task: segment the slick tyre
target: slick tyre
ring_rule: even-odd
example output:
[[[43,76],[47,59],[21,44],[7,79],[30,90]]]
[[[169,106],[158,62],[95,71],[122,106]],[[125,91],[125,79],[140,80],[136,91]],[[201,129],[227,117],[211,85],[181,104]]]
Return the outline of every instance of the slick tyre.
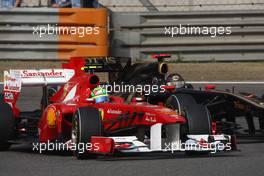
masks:
[[[14,120],[13,116],[12,109],[9,104],[5,103],[3,99],[3,95],[1,93],[0,98],[0,151],[4,151],[9,149],[11,144],[7,141],[9,140],[13,137],[14,131]]]
[[[102,136],[102,125],[100,112],[96,108],[92,107],[80,107],[75,113],[72,123],[72,142],[77,146],[75,151],[74,152],[75,156],[79,159],[92,159],[97,157],[97,155],[88,151],[81,150],[79,146],[89,146],[91,141],[91,137],[94,136]]]
[[[187,134],[211,134],[212,132],[212,122],[210,114],[206,106],[199,104],[197,104],[195,100],[191,95],[183,94],[174,94],[169,97],[166,102],[166,106],[172,109],[179,111],[182,115],[186,117],[187,123]]]
[[[171,95],[167,100],[166,104],[169,108],[177,110],[181,114],[186,117],[187,123],[186,125],[182,126],[181,127],[181,138],[183,141],[187,139],[187,135],[190,134],[194,135],[205,134],[211,134],[212,132],[212,126],[211,117],[208,110],[206,106],[202,105],[196,103],[195,99],[190,95],[184,94],[174,94],[176,95]],[[207,151],[187,151],[185,152],[187,156],[203,155],[207,155],[210,153]]]

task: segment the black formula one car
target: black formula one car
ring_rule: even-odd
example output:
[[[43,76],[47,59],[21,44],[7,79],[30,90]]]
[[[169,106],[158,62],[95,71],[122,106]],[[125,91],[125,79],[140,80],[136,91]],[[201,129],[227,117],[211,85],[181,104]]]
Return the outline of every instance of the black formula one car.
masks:
[[[235,93],[231,91],[224,90],[216,90],[214,85],[207,85],[205,90],[195,90],[191,84],[186,84],[182,76],[176,73],[172,73],[168,74],[168,66],[165,61],[171,55],[163,54],[153,55],[157,62],[150,63],[140,63],[132,64],[130,59],[122,59],[123,64],[119,61],[123,68],[123,72],[114,73],[109,77],[110,84],[117,83],[121,84],[144,85],[164,85],[165,91],[153,92],[144,96],[150,104],[160,104],[162,103],[169,107],[187,116],[189,129],[186,129],[193,134],[208,133],[211,129],[215,128],[218,132],[222,132],[226,134],[238,134],[244,136],[256,136],[264,134],[264,97],[258,97],[249,93]],[[142,93],[133,92],[131,93],[122,93],[122,96],[126,98],[127,102],[131,102],[136,97],[142,97]],[[255,128],[253,117],[258,117],[259,129]],[[246,125],[241,125],[240,123],[242,118],[246,119]]]

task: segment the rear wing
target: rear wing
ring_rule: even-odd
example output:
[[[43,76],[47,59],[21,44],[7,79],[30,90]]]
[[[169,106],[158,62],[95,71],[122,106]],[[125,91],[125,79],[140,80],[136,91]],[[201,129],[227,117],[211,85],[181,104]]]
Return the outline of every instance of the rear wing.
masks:
[[[60,85],[65,83],[71,79],[74,75],[75,74],[75,70],[71,69],[44,69],[36,70],[30,69],[27,69],[23,70],[14,70],[4,71],[4,101],[9,104],[13,109],[13,113],[16,114],[19,112],[15,105],[19,95],[20,95],[21,90],[22,86],[39,86],[56,85]]]
[[[14,70],[4,71],[4,91],[20,92],[22,86],[36,86],[55,85],[59,85],[64,84],[71,79],[74,75],[84,71],[105,72],[114,73],[118,72],[122,72],[131,65],[131,58],[119,57],[95,57],[85,58],[76,58],[71,58],[68,63],[63,63],[61,69],[30,69]]]
[[[40,70],[32,69],[25,69],[23,70],[14,70],[4,71],[4,90],[19,92],[20,92],[22,86],[35,86],[54,85],[60,85],[65,83],[74,75],[75,71],[72,69],[38,69]]]
[[[152,56],[150,56],[154,59],[157,59],[159,61],[157,62],[162,62],[167,58],[171,58],[171,55],[169,54],[152,54]]]
[[[93,73],[96,72],[107,72],[108,74],[108,79],[109,83],[116,81],[121,73],[126,71],[130,66],[131,68],[131,58],[127,57],[74,57],[67,63],[62,64],[62,68],[67,69],[74,69],[76,75],[83,72]]]
[[[87,72],[91,70],[95,72],[110,72],[108,73],[115,72],[123,72],[125,68],[131,65],[131,58],[127,57],[73,57],[69,62],[62,65],[62,68],[69,68],[77,70],[83,70]]]

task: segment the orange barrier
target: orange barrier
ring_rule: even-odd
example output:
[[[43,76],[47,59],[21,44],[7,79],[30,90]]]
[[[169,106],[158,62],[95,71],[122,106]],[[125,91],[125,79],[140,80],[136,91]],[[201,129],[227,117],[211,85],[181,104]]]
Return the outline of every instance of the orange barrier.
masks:
[[[103,8],[59,8],[59,20],[58,27],[60,27],[59,41],[58,48],[58,59],[67,59],[73,56],[108,56],[108,40],[107,17],[107,9]]]
[[[70,43],[83,44],[99,46],[106,46],[108,42],[107,41],[108,36],[106,28],[99,28],[98,30],[98,34],[85,34],[81,33],[75,34],[70,34],[69,32],[65,34],[60,34],[59,37],[59,43],[64,44]],[[68,26],[68,31],[72,30],[71,29],[70,30]],[[81,30],[82,32],[84,31],[82,30]],[[65,28],[67,28],[66,26]]]
[[[60,8],[59,11],[59,20],[60,24],[74,24],[85,25],[89,25],[106,26],[107,24],[107,9],[103,8]]]
[[[59,58],[65,60],[65,59],[69,59],[71,57],[78,56],[82,57],[93,56],[99,57],[100,56],[107,56],[108,50],[109,49],[105,46],[94,46],[72,45],[60,45],[59,50],[58,48]]]

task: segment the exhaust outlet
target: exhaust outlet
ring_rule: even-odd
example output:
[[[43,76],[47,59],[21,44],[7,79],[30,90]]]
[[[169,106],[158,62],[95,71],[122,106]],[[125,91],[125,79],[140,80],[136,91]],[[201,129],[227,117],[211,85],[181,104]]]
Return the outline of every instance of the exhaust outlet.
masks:
[[[165,63],[159,63],[158,67],[158,71],[160,75],[161,73],[163,75],[167,73],[168,71],[168,65]]]

